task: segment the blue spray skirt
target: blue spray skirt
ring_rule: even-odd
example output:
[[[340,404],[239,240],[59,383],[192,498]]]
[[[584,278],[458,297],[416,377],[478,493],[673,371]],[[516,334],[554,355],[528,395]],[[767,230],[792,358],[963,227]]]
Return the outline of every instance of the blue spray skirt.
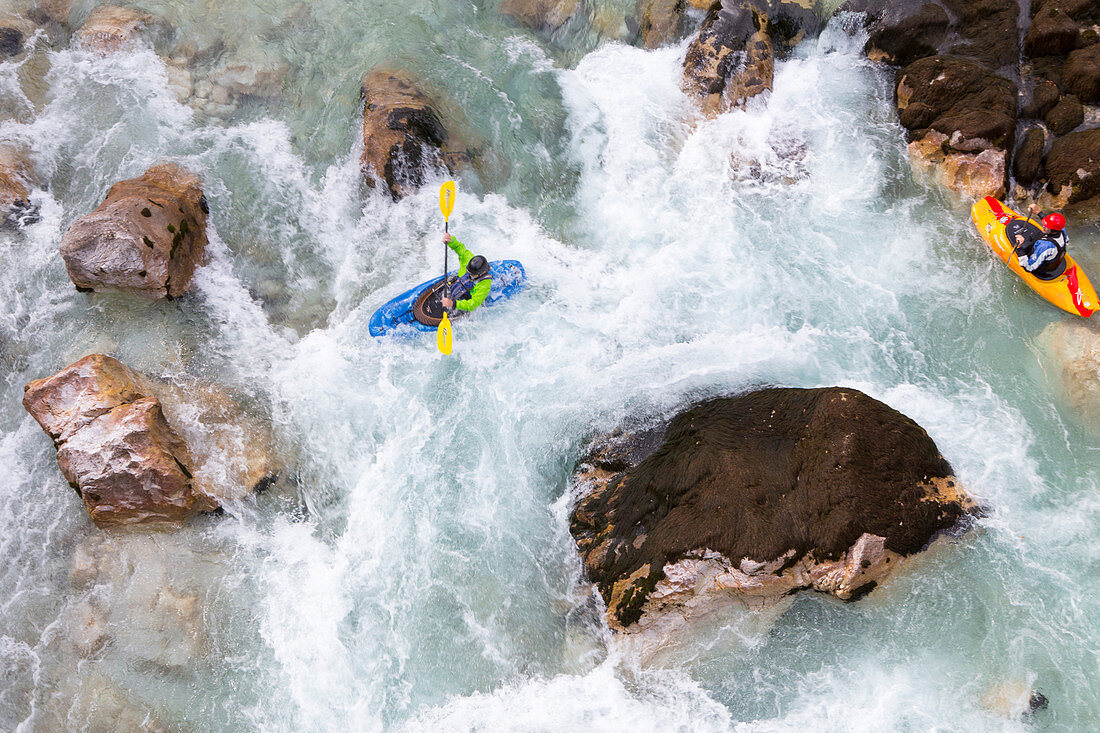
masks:
[[[411,329],[426,332],[436,331],[437,326],[422,323],[413,317],[413,307],[420,295],[440,282],[443,277],[437,277],[418,285],[386,303],[373,314],[369,322],[369,333],[376,337],[388,334],[400,329],[407,332]],[[526,282],[526,275],[522,264],[515,260],[491,261],[492,286],[489,294],[479,308],[487,307],[508,299],[522,289]],[[459,272],[455,271],[448,274],[454,278]]]

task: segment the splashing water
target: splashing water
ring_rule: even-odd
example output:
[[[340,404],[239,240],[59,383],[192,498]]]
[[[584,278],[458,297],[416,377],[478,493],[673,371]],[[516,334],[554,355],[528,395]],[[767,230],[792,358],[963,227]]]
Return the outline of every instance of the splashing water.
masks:
[[[1051,702],[1035,723],[1061,730],[1088,729],[1100,713],[1097,611],[1097,440],[1052,400],[1036,354],[1036,333],[1060,315],[1009,280],[970,232],[966,206],[912,175],[891,102],[890,74],[861,58],[862,41],[841,17],[778,68],[771,98],[710,120],[699,117],[678,87],[684,44],[649,51],[598,42],[575,60],[488,10],[440,3],[350,13],[341,3],[245,5],[204,18],[204,4],[162,1],[143,6],[196,37],[252,21],[292,69],[282,98],[247,100],[225,121],[205,117],[175,99],[164,61],[147,47],[101,59],[73,49],[49,52],[48,97],[36,110],[0,125],[0,135],[29,141],[44,186],[33,193],[42,219],[19,232],[0,231],[0,361],[5,365],[0,440],[0,600],[0,730],[156,728],[257,730],[1003,730],[1021,726],[982,705],[989,692],[1012,683],[1034,684]],[[846,605],[806,595],[770,627],[728,617],[693,631],[667,665],[642,668],[610,640],[568,534],[568,479],[586,439],[639,416],[669,415],[694,399],[765,385],[858,387],[921,423],[990,514],[960,540],[939,544],[862,602]],[[23,385],[92,352],[110,353],[137,370],[178,383],[205,379],[237,390],[270,418],[294,481],[172,533],[106,534],[94,529],[57,469],[50,441],[20,406]],[[413,342],[370,339],[368,317],[389,298],[442,269],[435,186],[398,202],[361,185],[354,98],[360,74],[397,56],[463,108],[469,129],[486,143],[487,166],[461,177],[451,229],[476,252],[524,261],[531,285],[520,297],[456,325],[454,356],[441,359],[429,338]],[[190,296],[168,304],[73,292],[56,249],[65,227],[97,205],[109,186],[167,158],[200,172],[212,211],[209,254]],[[11,64],[0,64],[4,105],[32,109],[20,95]],[[222,52],[244,58],[257,50],[245,43]]]

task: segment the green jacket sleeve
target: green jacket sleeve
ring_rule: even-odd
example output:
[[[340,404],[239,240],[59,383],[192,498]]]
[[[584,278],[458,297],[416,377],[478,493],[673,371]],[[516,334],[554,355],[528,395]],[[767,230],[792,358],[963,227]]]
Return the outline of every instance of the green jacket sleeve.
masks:
[[[491,291],[491,278],[487,278],[474,286],[469,299],[455,301],[455,308],[464,311],[473,311],[482,304]],[[463,273],[469,261],[474,255],[458,239],[452,239],[448,246],[458,254],[460,260],[459,273]]]
[[[459,258],[459,266],[458,270],[460,275],[464,272],[469,260],[473,258],[473,253],[466,248],[463,243],[452,237],[452,239],[447,246],[458,254]]]

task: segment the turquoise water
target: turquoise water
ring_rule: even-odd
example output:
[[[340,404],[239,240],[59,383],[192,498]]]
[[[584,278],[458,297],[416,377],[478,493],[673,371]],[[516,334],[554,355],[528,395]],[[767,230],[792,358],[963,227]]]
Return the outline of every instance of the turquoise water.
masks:
[[[0,132],[29,142],[46,185],[34,192],[43,220],[20,233],[0,231],[0,359],[5,377],[0,405],[0,603],[0,730],[579,730],[1091,730],[1098,725],[1098,436],[1056,397],[1039,334],[1065,317],[1011,279],[970,231],[968,205],[912,173],[892,106],[891,73],[860,58],[861,42],[838,21],[779,67],[769,103],[703,121],[677,88],[683,44],[645,52],[579,22],[546,39],[500,19],[496,4],[325,2],[142,3],[177,28],[148,47],[102,59],[64,48],[48,52],[48,94],[37,109],[4,82],[5,104],[32,110]],[[587,439],[636,417],[670,414],[695,399],[765,385],[858,387],[924,425],[988,513],[968,535],[938,545],[857,605],[805,595],[771,626],[730,616],[693,631],[663,664],[647,667],[614,645],[567,535],[569,477]],[[276,488],[177,532],[110,536],[105,546],[57,469],[50,441],[20,407],[23,385],[92,352],[109,352],[137,370],[181,384],[218,382],[272,422],[278,449],[293,468]],[[360,183],[358,80],[381,61],[410,67],[462,113],[462,132],[485,152],[476,168],[460,175],[451,231],[488,257],[523,260],[532,284],[524,295],[456,327],[454,356],[441,359],[431,341],[375,341],[366,326],[375,308],[443,267],[435,185],[398,203]],[[56,249],[65,228],[97,205],[110,185],[167,158],[201,172],[211,209],[209,262],[196,273],[194,294],[170,304],[74,293]],[[286,67],[284,91],[213,118],[178,102],[163,59],[185,38],[203,52],[196,77],[235,63]],[[982,700],[1011,683],[1033,684],[1051,703],[1027,723],[991,712]],[[1085,227],[1073,233],[1083,267],[1100,273]],[[90,579],[79,570],[86,555],[102,559]],[[0,65],[0,81],[18,77],[16,62]],[[94,3],[77,2],[71,19],[78,24]],[[592,14],[630,4],[588,4]]]

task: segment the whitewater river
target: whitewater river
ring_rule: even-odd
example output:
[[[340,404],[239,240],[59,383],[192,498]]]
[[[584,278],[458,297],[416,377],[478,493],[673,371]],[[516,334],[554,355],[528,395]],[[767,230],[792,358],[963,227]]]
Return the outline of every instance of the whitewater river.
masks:
[[[51,67],[40,100],[22,96],[17,62],[0,64],[1,135],[29,143],[42,180],[40,222],[0,237],[0,730],[476,731],[858,731],[1093,730],[1100,727],[1100,498],[1100,437],[1055,396],[1040,332],[1066,318],[1014,280],[972,233],[967,203],[912,172],[892,103],[892,72],[862,58],[862,40],[836,21],[779,66],[769,104],[700,120],[678,86],[684,43],[648,52],[572,26],[555,42],[500,19],[496,3],[152,0],[141,3],[221,62],[286,62],[285,93],[246,101],[224,119],[208,117],[177,101],[162,57],[147,49],[101,58],[62,47],[32,56]],[[730,617],[694,631],[664,663],[647,667],[615,647],[568,536],[569,476],[588,439],[628,421],[670,414],[697,399],[765,385],[858,387],[924,425],[966,486],[990,511],[965,536],[938,544],[887,585],[853,605],[806,593],[772,626]],[[290,468],[274,489],[174,532],[106,534],[94,528],[59,472],[50,440],[20,406],[24,385],[91,353],[109,353],[137,370],[182,385],[211,381],[234,391],[271,424]],[[387,60],[413,70],[464,116],[458,124],[483,152],[477,169],[460,174],[451,232],[490,259],[521,259],[531,283],[521,296],[456,325],[454,355],[442,358],[430,337],[410,342],[371,339],[367,319],[384,302],[443,268],[436,183],[399,202],[361,184],[358,83],[364,71]],[[194,292],[173,303],[74,292],[56,248],[63,231],[100,202],[111,184],[168,159],[201,173],[211,210],[209,261],[196,272]],[[991,713],[989,699],[1012,685],[1034,685],[1050,702],[1029,720]],[[1075,229],[1075,256],[1099,274],[1095,229]],[[95,4],[78,0],[71,16],[78,25]],[[589,3],[609,13],[632,2]]]

